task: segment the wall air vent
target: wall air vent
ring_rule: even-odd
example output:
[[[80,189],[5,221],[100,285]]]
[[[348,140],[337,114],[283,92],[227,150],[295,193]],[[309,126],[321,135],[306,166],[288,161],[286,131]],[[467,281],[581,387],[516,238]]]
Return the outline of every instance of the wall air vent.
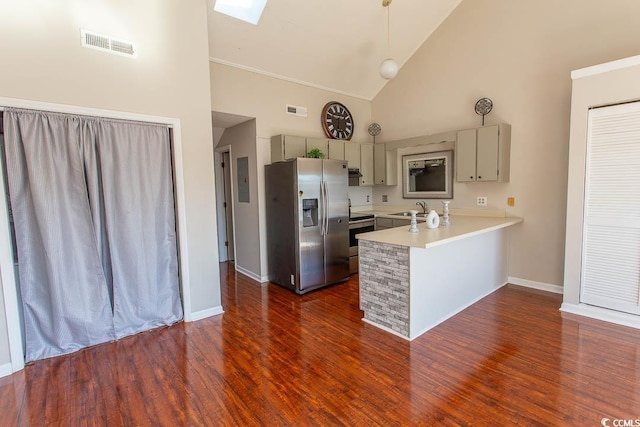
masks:
[[[307,108],[305,107],[294,106],[292,105],[286,104],[286,108],[285,113],[295,115],[303,117],[307,117]]]
[[[112,38],[112,37],[81,29],[81,46],[131,57],[135,57],[135,47],[133,43]]]

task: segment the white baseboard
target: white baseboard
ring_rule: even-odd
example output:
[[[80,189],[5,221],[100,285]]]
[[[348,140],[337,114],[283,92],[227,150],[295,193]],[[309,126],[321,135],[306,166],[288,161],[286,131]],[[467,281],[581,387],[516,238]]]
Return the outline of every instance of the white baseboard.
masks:
[[[633,328],[640,329],[640,316],[603,308],[582,304],[576,304],[562,303],[560,311],[587,317]]]
[[[261,276],[254,273],[236,264],[235,269],[237,272],[242,274],[260,283],[263,283],[268,282],[268,278],[265,276]]]
[[[224,313],[222,306],[217,306],[211,308],[191,313],[190,319],[184,319],[189,322],[192,322],[204,319],[210,317],[222,314]]]
[[[7,364],[0,365],[0,378],[8,376],[12,374],[13,372],[11,363],[5,363]]]
[[[541,282],[538,282],[520,278],[510,276],[508,279],[508,283],[520,286],[541,290],[559,294],[563,294],[563,287],[558,285],[554,285]]]

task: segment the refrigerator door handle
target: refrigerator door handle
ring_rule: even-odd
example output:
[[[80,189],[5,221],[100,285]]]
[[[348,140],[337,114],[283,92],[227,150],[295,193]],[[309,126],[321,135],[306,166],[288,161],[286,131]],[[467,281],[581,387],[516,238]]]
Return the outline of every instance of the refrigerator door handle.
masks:
[[[324,181],[325,195],[325,210],[324,218],[325,224],[325,235],[329,234],[328,233],[329,221],[328,215],[329,213],[329,208],[328,204],[329,198],[329,192],[328,185],[326,181]]]
[[[320,233],[323,237],[324,235],[324,207],[325,203],[324,186],[324,181],[320,181],[320,201],[321,205],[320,212],[321,217],[320,224]]]
[[[327,215],[327,201],[326,182],[321,180],[321,194],[322,210],[321,235],[325,236],[327,232],[327,223],[326,219]]]

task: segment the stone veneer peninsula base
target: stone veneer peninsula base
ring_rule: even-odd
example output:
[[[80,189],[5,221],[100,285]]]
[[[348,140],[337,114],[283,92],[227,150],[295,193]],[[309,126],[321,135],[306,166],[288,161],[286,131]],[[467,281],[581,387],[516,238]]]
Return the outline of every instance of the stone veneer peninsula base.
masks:
[[[359,253],[360,307],[364,312],[364,321],[411,341],[440,323],[486,296],[507,283],[508,267],[509,226],[522,222],[522,218],[490,218],[456,217],[449,228],[427,229],[421,225],[419,233],[408,233],[408,226],[357,235],[359,239]]]

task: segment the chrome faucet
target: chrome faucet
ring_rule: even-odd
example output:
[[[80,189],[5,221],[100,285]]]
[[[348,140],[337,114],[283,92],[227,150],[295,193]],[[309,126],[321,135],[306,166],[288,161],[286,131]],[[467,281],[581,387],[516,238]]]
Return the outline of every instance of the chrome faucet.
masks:
[[[425,214],[426,214],[428,209],[427,207],[427,203],[424,201],[420,201],[416,202],[416,205],[420,206]]]

